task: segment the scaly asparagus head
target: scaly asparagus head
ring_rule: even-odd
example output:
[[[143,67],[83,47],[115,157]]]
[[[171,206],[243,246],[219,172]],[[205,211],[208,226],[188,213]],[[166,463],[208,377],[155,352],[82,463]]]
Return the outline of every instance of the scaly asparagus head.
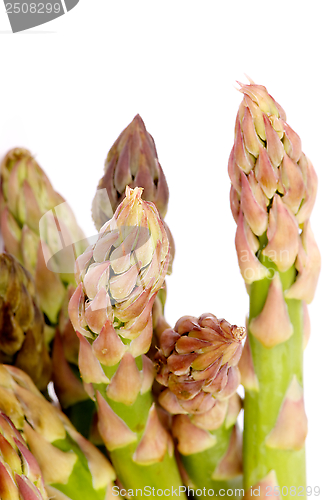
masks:
[[[167,388],[160,393],[159,402],[163,408],[173,415],[172,432],[177,441],[182,462],[189,479],[190,487],[213,489],[218,492],[221,488],[228,489],[232,483],[237,486],[241,479],[241,434],[236,424],[236,420],[241,406],[240,399],[236,392],[240,382],[240,377],[237,365],[242,352],[242,341],[245,336],[245,329],[231,324],[223,319],[218,319],[213,314],[207,313],[199,317],[185,316],[179,319],[173,329],[169,328],[163,331],[160,337],[160,350],[156,356],[157,370],[156,380]]]
[[[97,190],[92,206],[93,220],[98,231],[106,221],[112,218],[117,208],[125,197],[126,187],[140,187],[144,189],[142,196],[144,200],[153,202],[157,208],[162,218],[166,215],[169,195],[168,185],[159,161],[153,138],[147,131],[141,117],[137,114],[133,120],[119,136],[108,153],[105,164],[104,175],[99,182]]]

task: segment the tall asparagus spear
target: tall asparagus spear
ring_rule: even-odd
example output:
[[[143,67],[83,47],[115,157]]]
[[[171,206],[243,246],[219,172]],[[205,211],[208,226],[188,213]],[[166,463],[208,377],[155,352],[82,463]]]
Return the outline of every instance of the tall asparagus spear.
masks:
[[[316,198],[317,180],[312,164],[302,151],[300,137],[287,123],[285,112],[268,93],[265,87],[253,84],[242,85],[240,90],[244,96],[237,115],[234,144],[229,161],[229,173],[231,181],[231,208],[237,224],[236,247],[241,273],[249,289],[250,307],[248,326],[249,339],[240,364],[245,391],[244,472],[245,487],[248,491],[245,497],[251,496],[251,487],[260,486],[263,498],[272,491],[277,495],[283,488],[283,498],[291,498],[295,495],[305,495],[305,441],[307,425],[303,399],[303,382],[304,304],[312,301],[320,268],[320,255],[311,230],[309,219]]]
[[[166,489],[179,488],[181,481],[173,454],[172,440],[160,423],[151,392],[151,388],[154,377],[153,363],[144,355],[150,348],[152,336],[152,307],[156,294],[163,284],[169,261],[169,245],[165,230],[154,204],[141,200],[142,188],[127,188],[125,198],[116,210],[115,215],[101,228],[98,242],[76,261],[78,286],[70,302],[69,311],[71,320],[80,340],[79,365],[81,374],[88,391],[96,402],[98,410],[98,428],[109,452],[118,477],[127,490],[134,489],[134,496],[140,497],[140,493],[135,494],[135,490],[154,487],[163,491],[167,495]]]
[[[112,466],[96,447],[79,434],[65,415],[54,406],[47,401],[37,389],[28,375],[16,367],[0,364],[0,410],[8,416],[26,440],[27,444],[38,463],[50,498],[73,500],[107,500],[107,496],[110,492],[115,475]],[[1,452],[7,451],[1,439],[1,429],[0,432],[0,490],[2,499],[14,500],[15,496],[10,496],[11,490],[5,482],[4,494],[1,490],[2,483]],[[20,448],[21,453],[28,459],[31,454]],[[33,461],[31,474],[37,473]],[[39,488],[41,484],[40,478],[36,484]],[[25,500],[30,499],[26,496]]]
[[[160,337],[160,349],[156,357],[158,365],[157,381],[167,387],[159,396],[159,403],[173,416],[172,431],[174,436],[178,441],[178,447],[183,465],[189,478],[189,486],[199,489],[213,490],[214,494],[225,497],[223,490],[242,488],[241,435],[236,422],[238,414],[241,408],[240,399],[236,392],[240,382],[239,370],[237,366],[242,350],[242,341],[245,335],[245,329],[230,325],[226,320],[218,320],[213,314],[203,314],[199,319],[189,316],[180,318],[173,329],[169,328],[163,331]]]

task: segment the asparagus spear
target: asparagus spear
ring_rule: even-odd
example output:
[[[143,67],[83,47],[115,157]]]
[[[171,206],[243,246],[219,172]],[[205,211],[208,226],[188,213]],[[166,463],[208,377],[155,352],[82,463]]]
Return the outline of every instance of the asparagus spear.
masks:
[[[33,383],[29,376],[16,367],[0,364],[0,410],[7,415],[22,434],[39,465],[47,489],[51,497],[62,498],[73,500],[104,500],[112,487],[112,483],[115,478],[114,470],[108,461],[99,451],[96,447],[79,434],[65,415],[46,400]],[[16,497],[7,497],[12,500]]]
[[[0,256],[0,362],[12,364],[26,371],[41,390],[45,390],[51,375],[51,364],[45,339],[44,327],[45,327],[43,315],[37,302],[34,280],[28,271],[11,255],[2,252]]]
[[[241,452],[241,434],[236,423],[237,417],[241,408],[240,399],[236,392],[240,381],[239,371],[237,366],[242,350],[242,341],[245,335],[245,329],[230,325],[226,320],[218,320],[213,314],[203,314],[199,319],[191,316],[185,316],[179,319],[174,328],[165,329],[160,335],[160,349],[156,357],[158,368],[156,380],[167,388],[160,393],[159,399],[160,405],[173,415],[172,432],[177,441],[182,463],[188,476],[188,485],[198,489],[212,490],[218,497],[220,490],[241,488],[242,475]]]
[[[162,219],[166,216],[169,197],[169,191],[165,176],[159,161],[153,137],[148,133],[141,117],[137,114],[132,121],[121,133],[108,152],[103,176],[99,181],[96,193],[92,203],[92,216],[96,229],[99,230],[113,215],[119,204],[123,201],[125,196],[126,186],[143,188],[142,198],[147,201],[153,202],[158,210]],[[152,340],[152,347],[148,356],[153,358],[157,337],[156,328],[160,329],[160,316],[163,317],[166,298],[166,284],[165,282],[155,298],[152,310],[154,336]],[[175,244],[170,230],[163,220],[170,247],[170,253],[167,274],[171,274],[175,251]],[[70,411],[74,411],[71,406]]]
[[[308,221],[316,198],[317,180],[312,164],[302,151],[300,137],[287,123],[285,113],[279,104],[269,95],[265,87],[251,83],[240,88],[244,96],[237,115],[234,144],[229,161],[229,173],[231,181],[231,208],[237,224],[236,247],[241,273],[249,290],[250,306],[248,327],[249,339],[240,364],[245,391],[244,477],[246,497],[251,496],[250,488],[261,485],[263,496],[275,488],[276,495],[284,487],[283,498],[305,494],[305,441],[307,425],[303,399],[303,352],[304,332],[303,309],[313,298],[320,268],[320,256]]]
[[[3,500],[48,500],[43,477],[37,461],[28,449],[25,441],[8,417],[2,412],[0,412],[0,498]]]
[[[45,334],[48,344],[56,334],[58,347],[54,345],[53,360],[53,375],[57,394],[64,407],[89,399],[77,374],[78,352],[79,342],[70,323],[68,315],[68,303],[76,284],[73,271],[75,257],[81,254],[88,244],[70,208],[62,197],[55,191],[46,175],[28,149],[16,148],[9,151],[3,160],[0,169],[0,206],[1,230],[6,251],[13,255],[27,270],[34,278],[39,305],[45,317]],[[49,381],[44,379],[43,386]]]
[[[79,365],[82,377],[89,393],[96,402],[98,410],[98,428],[109,452],[118,477],[127,490],[134,490],[146,487],[154,487],[164,491],[168,488],[179,488],[181,482],[174,456],[171,438],[161,424],[153,400],[151,388],[154,377],[153,363],[144,355],[150,348],[152,336],[152,307],[156,294],[163,284],[169,261],[169,245],[165,230],[154,204],[141,200],[142,188],[128,188],[123,201],[118,207],[113,218],[101,228],[97,243],[77,259],[77,280],[79,284],[69,304],[70,318],[80,340]]]
[[[53,188],[49,180],[29,151],[21,148],[16,148],[8,152],[1,165],[1,192],[0,201],[1,229],[6,251],[15,256],[24,267],[35,277],[36,287],[41,307],[51,324],[56,325],[68,284],[75,285],[73,270],[74,254],[78,255],[84,251],[87,245],[85,238],[70,208],[65,201]],[[63,250],[60,236],[64,239],[65,248]],[[50,264],[45,262],[44,253],[50,260]]]

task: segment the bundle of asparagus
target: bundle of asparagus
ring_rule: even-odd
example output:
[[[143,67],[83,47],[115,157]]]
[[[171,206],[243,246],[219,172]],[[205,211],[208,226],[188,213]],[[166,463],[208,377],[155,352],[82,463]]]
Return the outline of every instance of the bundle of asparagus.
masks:
[[[303,400],[303,350],[308,340],[308,304],[313,298],[320,268],[320,257],[309,222],[316,195],[317,179],[311,163],[302,152],[300,138],[287,123],[284,111],[262,86],[252,83],[240,87],[244,97],[237,116],[234,145],[230,156],[231,208],[237,224],[236,247],[239,265],[251,299],[247,330],[236,326],[207,312],[199,317],[183,316],[172,329],[164,317],[166,275],[170,272],[174,254],[174,240],[163,219],[167,210],[169,191],[152,138],[138,114],[111,147],[92,206],[93,219],[99,233],[96,243],[89,245],[64,199],[54,191],[46,175],[28,151],[16,148],[8,153],[1,165],[0,214],[5,251],[0,257],[0,498],[4,500],[78,500],[82,499],[109,500],[119,494],[138,499],[143,496],[184,497],[188,487],[192,495],[228,498],[253,497],[254,487],[263,499],[269,487],[276,497],[290,497],[305,491],[305,441],[307,426]],[[243,405],[245,422],[243,436],[236,421]],[[57,394],[52,401],[46,391],[51,377]],[[246,387],[244,403],[237,392],[240,382]],[[86,439],[92,421],[91,442]]]

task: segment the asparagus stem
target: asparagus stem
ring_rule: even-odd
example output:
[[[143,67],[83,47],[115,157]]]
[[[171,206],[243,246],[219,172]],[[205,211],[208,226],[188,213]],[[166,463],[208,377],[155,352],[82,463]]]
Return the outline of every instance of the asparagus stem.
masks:
[[[173,451],[171,449],[171,457],[167,451],[162,461],[157,462],[150,465],[145,465],[139,464],[133,461],[133,456],[144,433],[149,415],[150,408],[153,404],[153,396],[150,390],[144,393],[138,395],[134,403],[130,406],[114,401],[106,395],[106,384],[93,384],[107,402],[111,408],[122,420],[137,436],[137,440],[129,445],[110,451],[110,456],[114,467],[117,472],[117,476],[126,490],[134,490],[134,498],[139,498],[144,496],[144,488],[147,487],[165,490],[174,488],[179,492],[179,488],[182,484],[181,478],[178,470]],[[113,367],[104,367],[104,371],[108,377],[112,378],[113,374],[117,371],[118,365]],[[136,358],[136,363],[138,368],[142,368],[142,361],[141,356]],[[135,489],[142,490],[142,494],[138,491],[137,497],[135,494]],[[185,499],[185,494],[181,491],[179,496]],[[170,496],[166,494],[158,495],[161,498]]]
[[[123,473],[120,477],[121,482],[128,491],[133,490],[135,494],[134,498],[143,498],[155,487],[155,491],[159,490],[158,498],[176,498],[187,499],[183,490],[182,483],[178,470],[173,458],[167,454],[162,461],[143,468],[134,463],[130,458],[135,450],[135,445],[129,445],[128,447],[117,450],[111,453],[111,458],[116,469],[123,467]]]
[[[296,494],[305,492],[306,477],[305,470],[305,450],[304,446],[299,450],[272,448],[264,442],[275,425],[287,390],[295,374],[299,383],[303,385],[303,332],[302,301],[289,298],[286,302],[289,316],[294,329],[293,334],[288,340],[271,348],[266,348],[249,332],[249,341],[254,369],[259,385],[259,391],[245,390],[245,397],[244,406],[245,410],[244,447],[244,487],[246,491],[268,475],[271,470],[275,471],[279,488],[286,487],[283,492],[283,499],[292,498],[291,487],[296,488]],[[249,322],[261,312],[266,301],[270,279],[266,278],[252,283],[250,291],[250,309]],[[296,272],[293,265],[288,271],[279,274],[284,290],[288,289],[294,281]],[[261,257],[261,262],[268,268],[273,268],[277,274],[276,266],[267,258]]]
[[[65,409],[65,413],[68,417],[74,426],[86,439],[90,439],[90,432],[93,420],[95,409],[95,404],[89,397],[87,400],[76,403]]]
[[[237,476],[228,480],[224,480],[212,479],[212,475],[228,449],[232,433],[233,428],[227,429],[224,423],[219,429],[210,432],[217,440],[215,446],[200,453],[191,454],[187,456],[181,455],[181,461],[193,485],[195,490],[201,489],[205,488],[202,498],[209,498],[215,496],[219,496],[224,499],[230,498],[235,499],[242,498],[242,481],[243,483],[242,475]]]
[[[74,446],[70,443],[67,444],[67,440],[55,442],[53,444],[58,448],[66,452],[71,451],[71,450],[78,455],[79,459],[76,463],[70,475],[66,484],[54,483],[50,485],[74,500],[82,500],[86,499],[97,500],[104,500],[106,497],[106,486],[96,490],[93,489],[91,474],[87,464],[82,456],[79,452],[76,446]]]

